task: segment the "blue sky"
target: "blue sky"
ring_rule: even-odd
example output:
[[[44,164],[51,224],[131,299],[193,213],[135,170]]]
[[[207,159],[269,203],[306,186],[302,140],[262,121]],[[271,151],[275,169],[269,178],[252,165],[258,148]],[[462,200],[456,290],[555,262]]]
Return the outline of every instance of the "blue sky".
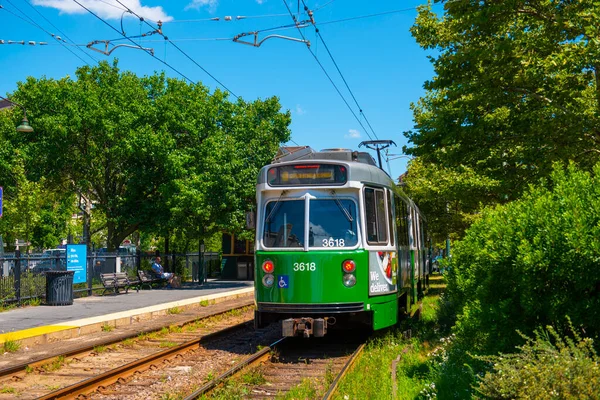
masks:
[[[304,44],[291,40],[271,38],[257,48],[231,41],[235,35],[290,24],[292,20],[282,0],[170,0],[120,0],[125,6],[150,21],[163,20],[163,33],[235,94],[249,100],[278,95],[284,108],[292,112],[292,142],[318,149],[339,147],[357,149],[359,143],[370,138],[392,139],[399,145],[388,152],[399,155],[406,140],[401,133],[413,127],[412,114],[408,106],[424,94],[423,83],[434,74],[425,51],[419,48],[409,31],[416,15],[414,8],[425,1],[304,0],[311,10],[325,42],[374,131],[372,132],[346,88],[322,43],[311,26],[302,29],[312,50],[329,74],[363,125],[359,124]],[[16,88],[16,83],[30,76],[56,78],[72,75],[78,66],[118,57],[120,67],[143,75],[164,69],[169,76],[181,76],[141,50],[123,47],[115,49],[109,56],[72,44],[85,45],[92,41],[123,38],[72,0],[0,0],[0,39],[6,42],[0,45],[0,94],[4,96]],[[157,56],[194,81],[214,89],[220,85],[158,35],[133,40],[143,47],[152,48]],[[128,36],[149,32],[151,28],[125,12],[117,0],[77,0],[120,31],[122,26]],[[390,160],[392,177],[396,177],[405,171],[407,157]],[[270,33],[300,39],[298,29],[288,29],[259,33],[259,41]],[[47,46],[5,44],[9,41],[48,42]],[[403,9],[404,11],[340,22],[334,21]],[[57,34],[69,43],[62,46],[49,33]],[[298,12],[298,0],[287,1],[293,12]],[[113,44],[132,44],[124,39]]]

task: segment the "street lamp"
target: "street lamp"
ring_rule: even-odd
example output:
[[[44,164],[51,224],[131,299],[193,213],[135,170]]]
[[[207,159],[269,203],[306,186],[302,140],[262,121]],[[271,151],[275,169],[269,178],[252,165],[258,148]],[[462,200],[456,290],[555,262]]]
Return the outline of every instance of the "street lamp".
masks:
[[[22,133],[29,133],[34,131],[29,122],[26,115],[26,111],[25,107],[20,104],[1,96],[0,95],[0,99],[7,101],[12,104],[19,106],[23,111],[23,118],[20,125],[17,126],[16,131]]]

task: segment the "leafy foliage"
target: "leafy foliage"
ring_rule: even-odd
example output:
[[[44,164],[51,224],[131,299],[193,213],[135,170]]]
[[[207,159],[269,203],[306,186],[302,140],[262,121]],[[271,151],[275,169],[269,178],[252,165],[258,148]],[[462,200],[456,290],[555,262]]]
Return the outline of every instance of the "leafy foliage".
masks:
[[[117,248],[122,240],[135,231],[166,233],[175,228],[202,235],[210,235],[200,227],[236,230],[241,228],[244,212],[249,206],[258,168],[270,161],[280,143],[289,139],[290,113],[281,113],[278,99],[229,102],[227,94],[217,90],[212,94],[201,84],[191,84],[159,74],[141,77],[126,71],[120,71],[116,60],[113,65],[103,62],[96,66],[78,68],[75,81],[69,77],[58,80],[30,78],[20,85],[13,97],[26,107],[35,132],[21,135],[3,134],[0,139],[23,156],[27,181],[34,185],[45,185],[58,193],[83,194],[94,203],[92,233],[105,230],[108,248]],[[1,118],[0,131],[13,132],[8,118]],[[0,163],[0,173],[11,170],[13,163]],[[46,237],[49,221],[45,221],[46,226],[39,234]]]
[[[405,151],[420,158],[425,166],[431,163],[452,171],[468,168],[477,176],[496,182],[495,202],[504,202],[518,198],[529,185],[550,174],[553,162],[574,160],[584,169],[591,170],[600,153],[600,65],[598,61],[600,5],[594,0],[571,1],[537,0],[481,1],[443,1],[445,14],[440,15],[432,10],[430,5],[421,7],[411,32],[421,47],[434,52],[431,58],[436,76],[425,84],[426,94],[412,107],[416,124],[414,130],[404,133],[411,145]]]
[[[426,163],[417,157],[409,163],[408,173],[404,179],[406,193],[413,199],[427,218],[429,233],[436,244],[449,237],[456,239],[460,238],[465,229],[473,222],[482,205],[488,205],[495,202],[494,190],[499,186],[499,181],[479,176],[471,167],[461,166],[451,169],[442,167],[433,163]]]
[[[485,211],[466,233],[465,238],[454,245],[452,267],[448,277],[448,299],[456,308],[458,317],[455,327],[458,341],[474,352],[510,351],[522,340],[515,330],[530,334],[537,327],[560,323],[568,314],[574,323],[592,337],[600,333],[600,270],[598,266],[600,250],[600,164],[595,167],[594,174],[578,170],[572,163],[567,169],[556,167],[548,184],[531,187],[521,200]]]
[[[530,398],[541,399],[594,399],[598,397],[598,389],[600,385],[600,361],[593,347],[593,342],[590,338],[582,339],[575,333],[574,340],[569,337],[562,338],[552,327],[548,327],[547,332],[540,329],[535,331],[535,339],[525,337],[526,342],[523,346],[519,346],[520,352],[498,356],[480,357],[494,366],[493,370],[487,373],[480,381],[478,389],[479,393],[489,398],[500,399]]]

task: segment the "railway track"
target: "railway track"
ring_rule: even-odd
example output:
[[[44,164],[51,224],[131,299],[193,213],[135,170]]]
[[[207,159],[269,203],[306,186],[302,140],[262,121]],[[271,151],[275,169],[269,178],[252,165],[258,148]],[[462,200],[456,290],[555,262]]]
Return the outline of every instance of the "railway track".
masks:
[[[216,396],[221,398],[238,397],[257,399],[269,398],[289,392],[299,393],[302,398],[328,398],[334,391],[338,381],[362,349],[366,337],[348,337],[341,333],[322,338],[303,339],[297,338],[278,339],[280,331],[276,325],[255,332],[251,325],[252,309],[245,306],[243,311],[218,316],[183,326],[147,333],[139,337],[80,351],[73,354],[41,360],[18,371],[0,370],[0,400],[17,397],[21,399],[100,399],[107,400],[165,398],[195,399]]]
[[[366,337],[343,338],[332,336],[324,338],[313,339],[291,338],[281,339],[267,347],[261,349],[251,356],[241,361],[222,374],[185,397],[185,400],[216,397],[225,398],[271,399],[291,392],[295,394],[294,398],[317,398],[330,399],[335,391],[338,383],[362,351]]]
[[[116,342],[108,340],[103,344],[79,349],[66,354],[36,361],[32,363],[6,368],[0,371],[0,399],[18,397],[23,399],[38,398],[44,399],[69,398],[88,394],[117,382],[124,382],[129,377],[148,369],[155,369],[159,366],[169,364],[175,357],[182,358],[189,353],[193,353],[223,338],[232,343],[239,341],[245,344],[247,353],[252,351],[249,344],[254,333],[252,327],[248,324],[252,319],[252,308],[246,305],[235,310],[181,326],[174,326]]]

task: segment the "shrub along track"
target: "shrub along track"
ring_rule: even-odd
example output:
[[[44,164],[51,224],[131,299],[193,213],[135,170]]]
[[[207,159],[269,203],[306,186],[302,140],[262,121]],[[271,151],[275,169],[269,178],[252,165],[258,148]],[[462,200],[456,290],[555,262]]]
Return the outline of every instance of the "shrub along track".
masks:
[[[251,357],[241,361],[229,370],[186,397],[185,400],[216,397],[225,398],[270,399],[288,394],[291,398],[318,398],[329,399],[334,392],[338,382],[361,352],[367,335],[350,334],[346,332],[331,333],[323,338],[288,338],[280,340],[268,347],[260,350]]]
[[[79,391],[74,388],[66,390],[58,390],[82,381],[87,381],[93,385],[82,391],[88,393],[99,385],[108,384],[95,379],[102,374],[117,376],[114,370],[119,369],[122,373],[129,374],[126,364],[133,365],[138,363],[137,369],[142,370],[152,365],[160,364],[178,354],[197,351],[206,342],[209,346],[220,334],[228,337],[238,335],[246,348],[246,353],[252,352],[249,346],[254,333],[248,323],[252,318],[252,308],[245,303],[229,311],[219,311],[216,316],[178,326],[165,327],[161,330],[143,334],[138,337],[117,341],[109,339],[93,348],[79,348],[61,356],[57,356],[18,366],[0,370],[0,399],[17,397],[22,399],[39,398],[62,398]],[[153,359],[149,364],[138,361],[143,358]],[[55,391],[53,395],[48,394]]]

